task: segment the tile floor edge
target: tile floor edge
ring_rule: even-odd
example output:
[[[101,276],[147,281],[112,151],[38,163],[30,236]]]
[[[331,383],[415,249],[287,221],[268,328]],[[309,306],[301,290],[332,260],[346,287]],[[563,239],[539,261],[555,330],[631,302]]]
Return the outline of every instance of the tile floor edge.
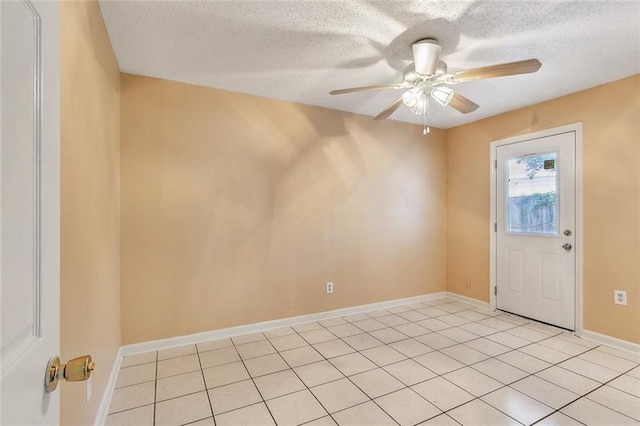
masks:
[[[368,304],[297,316],[232,327],[187,335],[125,345],[121,347],[121,356],[127,356],[154,351],[226,338],[266,331],[272,329],[290,326],[310,322],[319,321],[382,309],[445,298],[447,293],[443,291],[423,295]]]
[[[583,329],[580,333],[576,333],[577,336],[589,341],[597,343],[617,349],[638,354],[640,354],[640,344],[606,335],[594,331]]]
[[[451,325],[450,329],[459,328],[464,330],[460,324],[456,321],[448,320],[452,317],[459,311],[452,308],[462,307],[466,307],[463,310],[471,312],[474,311],[478,314],[472,315],[470,319],[468,316],[461,315],[460,319],[464,318],[469,321],[465,322],[470,324],[485,321],[489,322],[490,321],[496,322],[496,319],[487,318],[483,318],[483,317],[492,315],[492,313],[488,311],[485,312],[487,303],[470,298],[466,296],[456,294],[444,291],[445,292],[434,293],[421,295],[402,299],[391,300],[382,302],[378,302],[370,304],[338,309],[337,310],[327,311],[295,317],[284,318],[279,320],[269,321],[258,323],[248,324],[243,326],[233,327],[226,329],[218,330],[186,336],[178,336],[177,339],[186,338],[193,339],[193,341],[188,341],[180,340],[175,344],[183,345],[185,344],[195,350],[194,343],[199,343],[198,340],[205,339],[210,339],[214,341],[220,339],[224,339],[230,337],[240,336],[246,333],[259,333],[255,336],[262,336],[260,332],[263,331],[270,330],[275,328],[286,327],[290,325],[295,328],[298,328],[297,325],[317,321],[321,323],[315,325],[322,325],[325,329],[330,330],[335,323],[330,319],[331,324],[326,324],[321,320],[325,319],[338,318],[344,316],[349,316],[355,313],[360,314],[366,313],[367,315],[372,317],[375,322],[375,318],[379,318],[384,313],[379,309],[389,309],[393,312],[395,317],[399,315],[404,315],[399,312],[405,312],[401,309],[396,310],[393,308],[399,306],[403,306],[412,310],[417,310],[421,312],[420,306],[423,304],[419,303],[415,303],[422,301],[433,307],[428,308],[429,314],[425,311],[425,315],[429,316],[434,315],[431,319],[436,319],[441,317],[443,319],[447,318],[446,323]],[[623,358],[635,364],[635,368],[637,368],[637,365],[640,359],[637,355],[640,351],[637,350],[639,345],[633,342],[629,342],[588,330],[587,330],[584,336],[576,334],[579,337],[584,338],[585,343],[579,343],[579,346],[584,346],[584,348],[577,348],[576,350],[581,349],[587,352],[583,352],[577,351],[581,353],[579,354],[573,355],[572,358],[579,358],[584,353],[591,352],[597,355],[596,350],[597,346],[601,344],[606,346],[601,346],[603,351],[613,356],[614,355],[620,358],[620,361],[625,369],[624,364]],[[139,344],[131,345],[121,347],[117,353],[117,357],[113,363],[113,370],[110,372],[113,377],[114,369],[116,373],[123,371],[121,366],[125,365],[127,366],[130,364],[127,360],[126,356],[136,354],[140,352],[140,345],[148,345],[155,344],[156,347],[146,346],[146,350],[150,352],[154,352],[155,357],[152,357],[156,359],[156,388],[158,385],[158,376],[157,372],[158,360],[160,358],[154,351],[165,348],[162,346],[158,346],[158,344],[167,344],[168,342],[175,341],[175,339],[164,339],[159,341],[143,342]],[[104,423],[108,423],[108,419],[112,419],[107,415],[108,411],[112,397],[115,395],[117,399],[121,399],[117,389],[115,389],[117,382],[116,378],[115,383],[111,383],[112,376],[110,377],[110,381],[106,387],[105,392],[105,396],[101,399],[99,409],[98,415],[96,417],[96,425],[103,425]],[[586,394],[584,390],[579,391],[580,398],[577,399],[566,405],[565,407],[557,408],[553,405],[552,407],[558,415],[565,415],[560,410],[570,405],[575,403],[581,399],[587,402],[592,403],[596,406],[601,405],[608,410],[613,411],[625,416],[629,416],[629,414],[623,411],[621,411],[615,407],[598,400],[589,398],[588,395],[593,392],[593,390],[586,392]],[[533,336],[529,335],[530,338],[525,339],[535,343],[531,345],[538,345],[541,341],[549,339],[562,343],[562,341],[566,339],[565,344],[568,345],[574,340],[579,341],[569,333],[564,334],[560,334],[556,333],[553,337],[549,337],[545,338],[539,334]],[[452,380],[446,376],[450,375],[445,372],[439,373],[438,371],[437,376],[459,387],[475,396],[477,400],[483,401],[487,404],[487,401],[482,400],[482,396],[478,395],[474,392],[467,386],[463,387],[455,380]],[[405,387],[405,389],[412,389],[412,385],[406,383],[399,377],[391,371],[388,371],[385,367],[386,364],[381,364],[376,361],[374,362],[378,364],[378,368],[373,370],[383,370],[379,372],[381,373],[384,371],[394,377],[402,383]],[[299,380],[303,380],[307,390],[314,392],[310,388],[321,386],[322,385],[314,386],[311,385],[298,374],[297,367],[292,364],[289,364],[290,368],[291,369],[282,371],[282,374],[287,371],[293,372],[298,378]],[[515,391],[523,394],[529,398],[539,402],[544,405],[549,405],[549,404],[530,392],[514,387]],[[463,360],[458,361],[468,367],[458,369],[458,371],[462,371],[465,368],[471,367],[473,371],[473,368],[479,372],[480,376],[484,370],[476,368],[471,364],[477,364],[477,360],[475,361],[469,360],[465,361]],[[458,345],[448,346],[444,346],[441,348],[435,350],[435,352],[439,352],[445,357],[448,355],[452,357],[453,359],[458,360],[458,358],[453,356],[446,352],[446,349],[442,349],[445,347],[455,347],[464,345],[464,342],[458,341],[460,340],[454,339],[459,342]],[[513,363],[508,360],[500,360],[500,356],[497,355],[493,356],[493,355],[489,358],[497,359],[502,362],[506,362],[505,366],[511,364],[515,370],[516,369],[521,368],[520,363]],[[575,392],[570,388],[564,388],[564,386],[543,376],[539,376],[542,382],[547,381],[553,385],[566,389],[571,392],[578,393],[577,391]],[[538,377],[536,371],[535,373],[537,367],[533,367],[529,366],[531,370],[524,368],[521,369],[529,374],[528,378],[534,377]],[[233,342],[229,341],[238,352],[238,347],[242,347],[244,348],[251,344],[251,339],[247,339],[247,346],[243,345],[244,341],[242,342]],[[514,321],[512,324],[514,329],[521,327],[528,327],[528,323],[532,322],[534,321],[529,321],[522,324],[518,324],[519,321]],[[422,321],[419,316],[408,315],[412,318],[404,318],[409,321],[410,323],[414,323]],[[346,376],[345,378],[351,381],[350,377],[354,377],[362,375],[367,372],[355,373],[347,377],[347,373],[340,369],[340,372]],[[505,333],[510,333],[510,331],[504,330],[500,327],[494,327],[499,331],[492,334],[501,335],[505,335]],[[450,304],[445,306],[447,307],[440,310],[432,306],[434,306],[445,301]],[[373,333],[375,333],[376,329],[372,329],[372,331],[367,331],[363,328],[361,328],[365,333],[375,337]],[[386,324],[388,329],[394,328],[393,322],[384,321],[384,324]],[[575,352],[574,348],[568,347],[563,352],[568,355],[571,352]],[[601,359],[600,362],[594,361],[603,368],[607,368],[601,363],[607,361],[606,355],[605,358]],[[364,352],[366,352],[366,349],[356,349],[355,353],[362,354],[368,357]],[[606,379],[609,380],[605,383],[600,380],[594,379],[600,383],[604,383],[600,387],[608,385],[613,379]],[[397,420],[396,417],[391,414],[384,408],[378,404],[385,413],[390,416]],[[313,347],[321,345],[324,342],[317,343],[313,343],[308,341],[309,345]],[[517,347],[507,344],[514,351],[518,351],[522,349],[519,346]],[[346,318],[350,325],[355,324],[351,320],[357,321],[357,318]],[[612,390],[618,389],[618,391],[627,392],[623,389],[612,385],[611,391]],[[341,340],[348,345],[349,343],[345,338],[338,336],[338,339],[335,341]],[[301,332],[303,334],[307,332],[302,330],[295,330],[298,337],[302,337],[300,335]],[[276,350],[275,354],[281,353],[281,351],[274,347],[273,341],[271,341],[272,349]],[[325,363],[331,364],[331,360],[326,359],[329,355],[322,354],[325,359]],[[384,342],[386,343],[382,346],[393,347],[391,339],[389,342]],[[205,392],[207,392],[207,395],[210,399],[211,397],[210,393],[211,389],[207,389],[205,384]],[[367,392],[367,394],[373,402],[377,404],[376,399]],[[490,403],[490,406],[499,411],[502,412],[498,406]],[[566,361],[562,361],[558,362],[554,362],[551,364],[555,365],[564,364]],[[512,385],[500,380],[504,384],[503,388],[507,388]],[[173,399],[181,398],[184,396],[192,395],[192,393],[188,393],[181,396],[177,396]],[[134,350],[135,348],[135,352],[126,352],[127,349],[130,349],[132,345]],[[588,341],[598,342],[598,344],[593,345],[586,343]],[[255,357],[249,357],[247,358],[243,357],[242,359],[251,361]],[[154,398],[155,403],[159,403],[157,393]],[[211,354],[210,349],[204,349],[204,353]],[[553,350],[554,345],[549,344],[548,346],[549,350]],[[254,380],[255,374],[250,372],[251,380]],[[266,407],[268,401],[264,399],[263,394],[263,403]],[[617,350],[607,350],[605,347],[615,348]],[[417,357],[406,355],[410,360]],[[620,377],[624,374],[631,374],[630,370],[625,373],[621,373]],[[422,363],[423,362],[417,361],[420,365],[423,365],[423,368],[427,366]],[[277,374],[281,373],[280,371],[274,371],[274,373],[268,373],[271,374]],[[213,408],[211,405],[211,399],[208,401],[213,413]],[[426,398],[419,392],[417,392],[424,399],[430,400]],[[247,408],[244,406],[236,409],[238,410]],[[201,372],[203,368],[202,361],[200,364]],[[480,335],[480,339],[487,337],[484,335]],[[221,388],[228,385],[221,385],[216,388]],[[615,369],[616,371],[620,372],[620,367]],[[276,399],[281,397],[272,397],[271,400]],[[504,314],[499,311],[494,314]],[[142,364],[137,366],[143,368],[141,367],[147,364]],[[106,408],[106,413],[103,413],[103,408]],[[440,333],[440,331],[433,331],[433,333]],[[573,371],[575,369],[570,369],[566,372]],[[433,379],[434,378],[424,380],[425,382]],[[585,365],[589,364],[586,362],[587,358],[585,358]],[[291,394],[285,394],[281,396],[283,397]],[[387,317],[383,317],[391,319],[391,315]],[[345,324],[347,324],[344,320],[340,320]],[[245,369],[248,369],[247,365],[244,365]],[[352,381],[356,386],[358,386],[356,382]],[[450,333],[448,334],[442,334],[447,337]],[[292,393],[301,392],[303,391],[295,391]],[[495,339],[496,342],[503,341]],[[132,363],[132,365],[138,365],[134,362]],[[342,379],[333,380],[333,381],[344,380]],[[132,360],[131,361],[139,361],[138,359]],[[592,375],[588,375],[589,378],[593,377]],[[365,315],[356,315],[359,317]],[[527,352],[522,352],[523,354],[527,354]],[[630,357],[627,354],[634,355]],[[234,409],[228,412],[236,411]],[[267,341],[271,340],[270,336]],[[327,384],[332,382],[331,379]],[[234,382],[230,384],[238,383],[239,382]],[[278,337],[274,337],[274,339],[278,339]],[[137,410],[137,408],[133,408],[133,410]],[[435,406],[440,409],[438,405]],[[205,377],[202,378],[206,381]],[[506,315],[510,317],[512,315]],[[509,320],[506,317],[505,320]],[[410,339],[414,339],[412,336]],[[238,344],[241,346],[235,346]],[[539,359],[545,359],[544,357]],[[436,364],[435,367],[439,367]],[[126,367],[125,370],[129,370]],[[102,406],[106,404],[106,407]],[[366,370],[369,371],[374,371],[372,370]],[[558,368],[561,370],[563,368]],[[348,409],[351,410],[352,407]],[[443,414],[446,416],[448,414]],[[576,375],[576,372],[573,373]],[[466,403],[461,404],[465,405]],[[513,344],[514,342],[510,342]],[[515,342],[517,344],[519,342]],[[329,358],[333,358],[332,356]],[[636,369],[636,373],[638,370]],[[492,393],[492,391],[488,393]]]
[[[106,386],[99,405],[94,424],[97,426],[102,426],[105,424],[111,402],[112,397],[116,384],[118,376],[124,356],[123,347],[120,347],[116,354]]]
[[[209,341],[269,330],[303,323],[323,320],[410,304],[446,298],[449,293],[444,291],[421,295],[367,304],[321,312],[245,325],[175,337],[125,345],[120,347],[114,361],[107,385],[96,416],[95,426],[103,426],[106,420],[117,378],[124,356],[128,356],[142,353]],[[473,304],[483,303],[474,299],[468,298]],[[463,296],[455,295],[451,298],[459,297],[462,301]]]
[[[583,328],[581,331],[576,330],[575,335],[586,340],[617,349],[638,354],[640,354],[640,344],[599,333],[594,331]],[[447,291],[445,297],[486,309],[490,309],[490,304],[486,302],[466,296],[450,292]]]

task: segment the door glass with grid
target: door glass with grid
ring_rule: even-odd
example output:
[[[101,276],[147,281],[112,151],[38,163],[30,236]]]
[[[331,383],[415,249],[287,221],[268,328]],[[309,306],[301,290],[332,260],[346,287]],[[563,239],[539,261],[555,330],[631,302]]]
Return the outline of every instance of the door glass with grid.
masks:
[[[547,152],[514,157],[508,160],[507,167],[507,199],[505,204],[506,210],[506,232],[511,233],[547,235],[558,235],[558,225],[557,168],[556,168],[558,152]]]

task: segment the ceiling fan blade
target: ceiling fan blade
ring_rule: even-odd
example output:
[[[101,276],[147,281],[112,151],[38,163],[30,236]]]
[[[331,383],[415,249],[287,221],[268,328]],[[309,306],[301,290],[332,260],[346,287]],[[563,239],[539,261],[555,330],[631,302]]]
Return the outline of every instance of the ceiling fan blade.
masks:
[[[402,96],[401,96],[395,100],[390,104],[373,119],[375,120],[382,120],[387,118],[399,108],[402,104]]]
[[[396,83],[398,84],[393,84],[377,85],[357,87],[341,89],[333,90],[329,92],[331,95],[335,95],[351,93],[358,92],[370,91],[390,89],[405,89],[409,87],[402,83]]]
[[[447,105],[453,108],[464,114],[472,112],[478,109],[479,105],[475,104],[474,102],[463,96],[457,93],[454,93],[452,98]]]
[[[540,61],[536,59],[525,60],[494,65],[456,72],[451,77],[451,83],[458,83],[476,80],[530,73],[536,72],[542,65]]]

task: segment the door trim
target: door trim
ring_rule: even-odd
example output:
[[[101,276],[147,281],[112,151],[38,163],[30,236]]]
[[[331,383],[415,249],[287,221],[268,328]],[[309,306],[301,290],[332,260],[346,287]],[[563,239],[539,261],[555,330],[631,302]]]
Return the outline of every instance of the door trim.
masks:
[[[575,259],[575,334],[581,336],[583,328],[583,193],[582,170],[582,122],[571,124],[541,131],[517,136],[494,141],[490,143],[490,219],[489,223],[490,245],[490,260],[489,305],[491,310],[496,310],[496,300],[495,291],[497,287],[496,271],[497,253],[497,239],[494,225],[497,221],[496,193],[497,189],[497,172],[495,165],[497,158],[497,147],[555,135],[571,132],[575,133]]]

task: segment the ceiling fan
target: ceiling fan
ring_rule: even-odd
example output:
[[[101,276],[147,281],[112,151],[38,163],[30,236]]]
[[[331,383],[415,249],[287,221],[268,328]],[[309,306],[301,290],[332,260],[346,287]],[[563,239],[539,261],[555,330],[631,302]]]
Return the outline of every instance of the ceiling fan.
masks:
[[[447,64],[440,59],[441,47],[435,39],[427,38],[415,42],[412,46],[414,63],[406,67],[403,73],[403,79],[402,83],[367,86],[333,90],[329,94],[335,95],[366,91],[382,90],[389,89],[404,90],[404,93],[390,104],[373,119],[378,120],[386,119],[403,104],[409,107],[410,111],[417,115],[426,115],[429,97],[433,99],[443,107],[449,106],[464,114],[474,111],[480,106],[456,92],[449,86],[469,81],[537,72],[542,63],[536,59],[531,59],[488,66],[451,73],[447,73]]]

